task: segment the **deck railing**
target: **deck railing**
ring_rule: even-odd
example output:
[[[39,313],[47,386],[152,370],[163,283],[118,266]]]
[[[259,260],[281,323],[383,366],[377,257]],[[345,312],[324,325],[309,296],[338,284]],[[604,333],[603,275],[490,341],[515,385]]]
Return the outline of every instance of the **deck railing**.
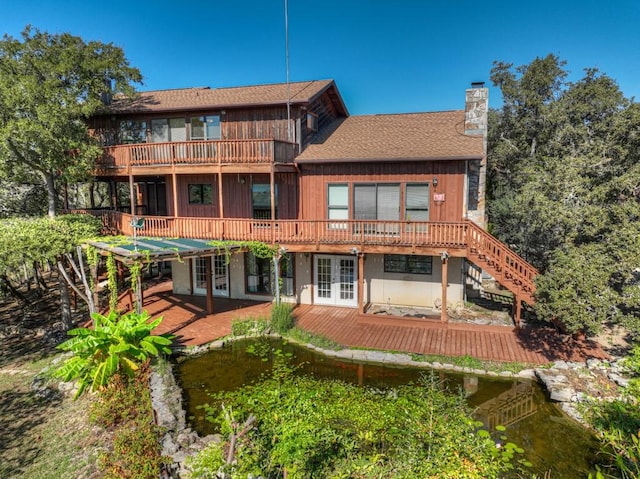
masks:
[[[258,241],[291,245],[347,245],[365,248],[383,246],[414,247],[426,247],[464,250],[466,256],[491,273],[502,284],[519,295],[532,305],[534,298],[536,269],[498,240],[471,221],[451,222],[366,221],[356,220],[289,220],[229,219],[186,217],[145,217],[143,229],[137,233],[142,236],[211,239],[237,241]],[[86,213],[101,217],[105,229],[115,234],[133,235],[132,218],[130,214],[109,210],[74,210],[69,213]]]
[[[295,157],[297,144],[269,139],[252,139],[250,140],[217,140],[153,143],[133,144],[105,147],[103,156],[96,162],[96,168],[101,171],[108,171],[112,169],[127,169],[131,167],[138,167],[182,165],[219,164],[252,164],[291,163]]]

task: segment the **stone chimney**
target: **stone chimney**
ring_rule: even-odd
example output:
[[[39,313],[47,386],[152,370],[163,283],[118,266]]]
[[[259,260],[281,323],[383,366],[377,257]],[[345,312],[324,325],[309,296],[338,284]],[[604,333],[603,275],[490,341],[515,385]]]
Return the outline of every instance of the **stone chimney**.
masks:
[[[486,135],[487,127],[488,99],[488,89],[484,87],[484,82],[473,82],[470,89],[466,89],[465,114],[465,134],[470,135]]]
[[[485,208],[486,175],[487,167],[487,143],[488,121],[488,88],[484,88],[484,82],[475,82],[471,84],[471,88],[466,90],[464,135],[483,136],[483,150],[482,159],[467,161],[467,181],[466,216],[484,229],[487,223]]]

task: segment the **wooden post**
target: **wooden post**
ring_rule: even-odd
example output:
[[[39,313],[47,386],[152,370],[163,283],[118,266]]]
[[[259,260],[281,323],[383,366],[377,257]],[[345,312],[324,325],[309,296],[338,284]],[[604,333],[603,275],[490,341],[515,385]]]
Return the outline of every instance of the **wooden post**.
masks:
[[[177,180],[175,170],[175,166],[174,164],[174,169],[172,172],[172,184],[173,204],[174,214],[173,216],[177,218],[179,216],[178,205],[179,204],[178,199],[178,191]]]
[[[512,310],[513,320],[517,329],[521,328],[520,327],[521,311],[522,303],[521,305],[521,300],[518,294],[514,294],[514,301]]]
[[[109,187],[110,205],[112,210],[117,210],[118,208],[117,190],[116,183],[113,179],[108,182]]]
[[[445,323],[448,322],[447,307],[447,297],[448,275],[448,255],[446,252],[441,254],[442,272],[442,294],[441,317],[441,322]]]
[[[222,175],[221,171],[219,168],[218,175],[218,190],[219,212],[219,218],[222,219],[224,218],[223,197],[223,192],[222,187],[223,189]]]
[[[271,219],[273,222],[276,218],[275,217],[276,204],[275,206],[275,176],[274,167],[272,163],[270,173],[270,192],[271,214]]]
[[[136,210],[135,212],[136,204],[135,206],[136,201],[134,184],[134,179],[132,174],[130,172],[129,176],[129,180],[130,202],[130,212],[132,216],[136,216]]]
[[[358,279],[357,289],[358,299],[358,314],[364,314],[364,261],[364,254],[359,252],[358,257],[358,269],[357,273]]]
[[[96,182],[92,181],[89,184],[89,190],[90,202],[90,206],[91,210],[96,208],[94,191],[95,187],[95,183]]]
[[[206,290],[206,308],[208,314],[214,314],[213,288],[212,279],[213,275],[212,264],[212,257],[208,255],[205,259]]]

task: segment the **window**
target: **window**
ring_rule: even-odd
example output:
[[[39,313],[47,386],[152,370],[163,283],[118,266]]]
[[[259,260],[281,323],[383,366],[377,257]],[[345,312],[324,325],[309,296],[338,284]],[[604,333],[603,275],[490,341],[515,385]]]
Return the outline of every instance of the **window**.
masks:
[[[274,282],[274,269],[273,260],[269,258],[258,258],[252,253],[246,253],[245,258],[247,283],[246,288],[247,293],[262,294],[276,294]],[[281,296],[294,296],[294,257],[291,253],[287,253],[280,259]]]
[[[400,218],[400,184],[361,184],[359,185],[354,185],[354,211],[353,216],[355,220],[388,221],[398,221]],[[392,224],[360,223],[354,226],[358,233],[362,227],[364,234],[398,234],[398,224]]]
[[[387,220],[396,221],[400,219],[400,185],[396,184],[363,184],[354,186],[354,219],[359,220]]]
[[[257,257],[252,253],[246,253],[246,274],[247,282],[246,289],[248,293],[265,294],[272,294],[271,279],[271,260],[268,258],[261,258]]]
[[[349,217],[349,203],[348,184],[329,184],[328,187],[327,197],[328,217],[329,220],[347,220]],[[330,223],[328,228],[335,229],[346,229],[347,225],[346,223]]]
[[[189,184],[188,186],[189,204],[209,205],[213,204],[213,193],[211,184]]]
[[[175,142],[186,141],[186,135],[185,118],[173,118],[169,119],[151,119],[151,142]]]
[[[410,221],[429,221],[429,185],[425,183],[426,184],[407,184],[405,192],[405,220]]]
[[[124,120],[120,122],[120,134],[121,144],[145,143],[147,139],[146,136],[146,121],[140,120]]]
[[[318,115],[314,113],[308,112],[307,115],[306,119],[307,123],[307,128],[312,131],[317,132],[318,130]]]
[[[270,184],[252,184],[252,198],[253,218],[258,219],[267,220],[271,219],[271,195]],[[275,210],[275,217],[278,217],[277,209],[278,199],[278,189],[276,184],[275,187],[275,194],[274,199],[276,207]]]
[[[220,115],[210,115],[212,116],[191,117],[191,140],[212,140],[221,139]]]
[[[404,255],[384,255],[384,272],[395,273],[423,274],[432,275],[432,256]]]

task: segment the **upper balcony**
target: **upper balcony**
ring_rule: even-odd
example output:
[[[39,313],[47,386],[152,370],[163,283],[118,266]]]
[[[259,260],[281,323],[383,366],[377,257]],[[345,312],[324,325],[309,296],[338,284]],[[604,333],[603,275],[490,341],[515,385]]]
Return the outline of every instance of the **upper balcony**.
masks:
[[[97,160],[95,173],[100,176],[142,175],[147,174],[169,174],[173,172],[192,173],[211,172],[211,166],[216,167],[217,171],[234,172],[269,172],[273,165],[286,170],[293,168],[293,162],[298,150],[297,144],[273,139],[251,139],[249,140],[215,140],[128,144],[105,147],[103,156]]]

